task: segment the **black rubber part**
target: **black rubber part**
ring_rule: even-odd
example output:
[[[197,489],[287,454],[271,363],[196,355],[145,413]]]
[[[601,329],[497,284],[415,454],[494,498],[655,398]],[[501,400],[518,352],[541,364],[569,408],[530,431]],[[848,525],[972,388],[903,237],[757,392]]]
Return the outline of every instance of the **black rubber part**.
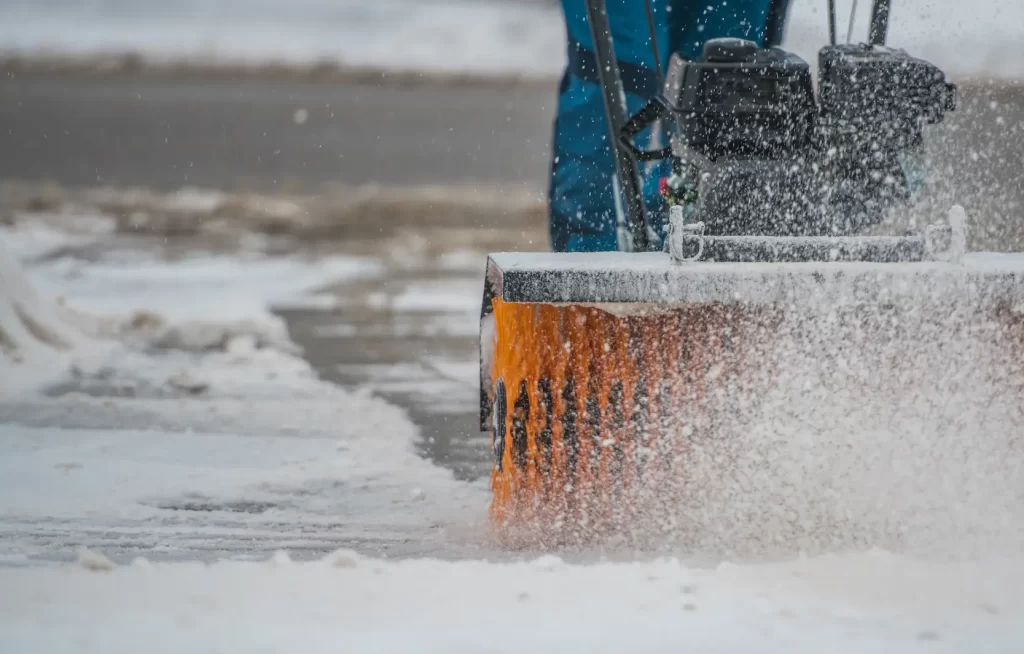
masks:
[[[506,401],[507,395],[503,379],[499,379],[496,383],[494,391],[493,416],[493,452],[495,459],[495,466],[499,473],[503,468],[503,456],[506,431],[506,427],[507,405]]]

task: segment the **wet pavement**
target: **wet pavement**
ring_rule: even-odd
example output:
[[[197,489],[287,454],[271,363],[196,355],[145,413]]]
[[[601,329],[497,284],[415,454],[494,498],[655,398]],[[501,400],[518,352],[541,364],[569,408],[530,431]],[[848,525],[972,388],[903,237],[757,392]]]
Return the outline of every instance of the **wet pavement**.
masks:
[[[487,183],[542,188],[547,173],[555,91],[535,88],[414,87],[220,80],[62,79],[20,78],[0,80],[0,179],[53,180],[64,185],[126,185],[172,190],[185,186],[238,190],[315,192],[332,183],[453,184]]]
[[[477,316],[483,276],[426,269],[404,271],[368,282],[345,284],[331,290],[341,296],[359,298],[355,304],[328,310],[293,310],[277,311],[288,323],[291,336],[304,350],[306,358],[313,363],[321,377],[351,388],[368,388],[404,409],[421,431],[420,451],[430,459],[453,470],[458,479],[474,480],[490,471],[489,440],[478,429],[477,351],[476,321],[473,312],[442,306],[432,309],[402,310],[394,306],[419,290],[457,289],[477,299]]]
[[[452,470],[457,479],[473,481],[489,473],[491,464],[490,437],[479,430],[479,321],[486,256],[489,251],[531,249],[529,242],[541,242],[543,235],[535,231],[488,229],[452,229],[439,239],[439,230],[403,229],[389,241],[331,246],[345,252],[378,253],[387,266],[383,276],[339,283],[324,291],[337,299],[335,306],[279,309],[275,312],[287,321],[289,332],[321,377],[349,388],[368,389],[404,409],[420,430],[419,451],[430,460]],[[397,243],[427,243],[422,251],[396,256]]]

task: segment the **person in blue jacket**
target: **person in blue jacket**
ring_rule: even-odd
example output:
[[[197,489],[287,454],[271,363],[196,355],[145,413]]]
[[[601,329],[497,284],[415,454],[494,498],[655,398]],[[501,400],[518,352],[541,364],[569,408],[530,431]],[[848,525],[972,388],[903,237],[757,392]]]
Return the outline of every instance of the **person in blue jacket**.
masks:
[[[567,29],[568,64],[560,85],[549,187],[550,235],[554,251],[605,251],[617,249],[617,216],[612,182],[615,166],[609,142],[603,99],[599,85],[585,0],[561,0]],[[661,67],[666,68],[671,52],[680,52],[689,59],[697,59],[708,39],[723,37],[740,37],[765,45],[779,45],[789,0],[651,0]],[[645,0],[606,0],[609,23],[630,113],[638,110],[649,98],[660,92],[651,45]],[[665,214],[657,189],[657,178],[665,173],[663,168],[649,171],[644,188],[645,202],[651,214]]]

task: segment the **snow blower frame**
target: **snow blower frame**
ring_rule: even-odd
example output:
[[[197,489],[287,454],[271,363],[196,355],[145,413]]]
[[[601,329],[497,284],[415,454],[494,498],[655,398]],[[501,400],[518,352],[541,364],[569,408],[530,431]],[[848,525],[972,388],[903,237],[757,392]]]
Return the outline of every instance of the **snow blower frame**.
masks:
[[[757,398],[772,375],[752,375],[758,353],[797,314],[805,326],[840,314],[875,336],[923,329],[922,316],[983,315],[1012,323],[1024,296],[1024,267],[1018,262],[996,265],[965,260],[967,219],[958,206],[944,223],[899,236],[857,235],[909,195],[908,165],[921,147],[923,125],[940,122],[956,105],[956,89],[935,66],[885,45],[890,2],[874,0],[868,44],[836,44],[834,1],[829,1],[830,43],[819,52],[817,97],[807,62],[775,46],[781,39],[781,2],[771,11],[765,49],[741,39],[713,39],[696,62],[672,54],[661,94],[628,118],[604,0],[586,1],[621,195],[620,253],[496,253],[488,258],[481,318],[481,429],[493,433],[492,522],[505,537],[524,526],[538,527],[544,542],[628,527],[641,486],[686,475],[685,455],[696,439],[716,437],[716,417],[733,410],[738,395]],[[649,219],[642,198],[638,163],[670,158],[673,172],[660,186],[671,215],[661,235]],[[670,127],[670,148],[641,152],[633,137],[658,123]]]

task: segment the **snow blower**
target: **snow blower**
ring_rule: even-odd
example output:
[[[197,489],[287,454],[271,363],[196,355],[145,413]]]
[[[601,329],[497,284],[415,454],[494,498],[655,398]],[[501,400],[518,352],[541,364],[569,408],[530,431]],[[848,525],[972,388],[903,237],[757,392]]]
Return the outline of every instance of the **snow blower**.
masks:
[[[1024,259],[967,254],[967,217],[961,207],[912,231],[867,235],[894,206],[909,203],[925,128],[956,108],[957,91],[937,66],[885,45],[890,2],[874,0],[868,44],[836,44],[834,2],[828,2],[831,42],[819,51],[816,88],[809,64],[793,53],[740,39],[710,39],[696,61],[672,54],[660,94],[629,118],[603,0],[586,1],[615,160],[621,219],[620,251],[601,253],[494,253],[487,261],[481,323],[481,429],[493,433],[492,524],[509,542],[576,543],[602,533],[627,533],[654,505],[685,505],[687,497],[706,497],[715,476],[738,466],[751,435],[771,425],[796,424],[801,438],[835,428],[891,427],[909,416],[937,416],[963,379],[965,360],[987,362],[982,383],[999,385],[994,365],[1024,369]],[[660,182],[670,218],[660,234],[644,207],[638,165],[669,158],[672,174]],[[670,148],[643,152],[634,146],[635,136],[657,124],[670,134]],[[771,467],[771,457],[743,465]],[[913,403],[900,393],[914,387]]]

